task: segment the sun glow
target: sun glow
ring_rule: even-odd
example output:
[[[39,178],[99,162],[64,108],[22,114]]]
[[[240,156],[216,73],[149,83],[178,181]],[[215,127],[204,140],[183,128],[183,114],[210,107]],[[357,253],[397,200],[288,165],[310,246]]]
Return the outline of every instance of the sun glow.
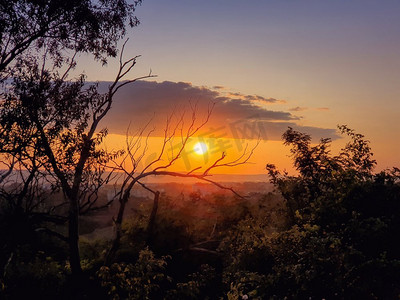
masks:
[[[208,150],[207,145],[205,143],[201,142],[199,142],[194,145],[193,149],[196,154],[201,155],[207,152]]]

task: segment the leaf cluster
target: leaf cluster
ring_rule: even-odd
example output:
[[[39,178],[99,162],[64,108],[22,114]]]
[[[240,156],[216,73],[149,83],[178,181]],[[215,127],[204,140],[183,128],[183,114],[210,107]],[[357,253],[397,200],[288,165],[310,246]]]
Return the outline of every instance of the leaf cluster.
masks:
[[[139,21],[134,15],[135,8],[142,0],[137,0],[130,2],[123,0],[102,0],[98,1],[84,0],[72,0],[68,1],[58,0],[1,0],[0,5],[0,51],[1,55],[0,62],[0,71],[4,70],[9,65],[17,61],[28,61],[25,56],[26,52],[36,53],[45,47],[59,67],[65,60],[65,51],[93,53],[96,58],[106,62],[106,58],[116,56],[117,50],[117,42],[126,34],[126,22],[132,27],[138,25]]]

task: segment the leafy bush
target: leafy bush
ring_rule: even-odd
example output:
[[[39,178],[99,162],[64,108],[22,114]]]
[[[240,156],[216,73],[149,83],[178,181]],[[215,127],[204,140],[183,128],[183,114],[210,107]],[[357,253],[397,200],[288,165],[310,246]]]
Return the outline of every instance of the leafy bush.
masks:
[[[176,288],[168,291],[166,298],[167,299],[216,299],[218,291],[215,288],[215,281],[217,276],[216,272],[214,268],[208,265],[202,265],[199,271],[188,275],[189,280],[185,282],[181,282],[176,284]]]
[[[51,257],[47,256],[46,257],[43,252],[37,254],[31,261],[25,261],[17,255],[11,260],[10,264],[7,268],[7,272],[4,279],[4,284],[3,291],[5,299],[52,299],[57,298],[65,287],[67,272],[66,266],[55,261]]]
[[[160,290],[163,283],[170,280],[165,274],[165,270],[167,257],[155,258],[154,253],[147,249],[143,249],[139,254],[139,258],[135,264],[117,263],[112,264],[110,267],[102,266],[97,273],[97,276],[110,297],[112,299],[153,299],[157,298],[157,294]]]
[[[267,165],[271,180],[285,199],[287,207],[289,229],[268,240],[269,249],[275,249],[269,254],[274,258],[273,279],[276,290],[294,297],[360,298],[396,298],[400,292],[400,284],[397,280],[399,273],[400,248],[394,241],[400,232],[400,171],[395,168],[391,171],[384,171],[374,175],[373,170],[376,163],[368,143],[363,136],[344,126],[338,126],[341,132],[349,136],[350,140],[338,156],[331,155],[329,150],[330,139],[322,139],[319,144],[312,146],[310,136],[289,129],[283,136],[286,145],[291,145],[294,164],[299,173],[298,177],[282,174],[272,165]]]

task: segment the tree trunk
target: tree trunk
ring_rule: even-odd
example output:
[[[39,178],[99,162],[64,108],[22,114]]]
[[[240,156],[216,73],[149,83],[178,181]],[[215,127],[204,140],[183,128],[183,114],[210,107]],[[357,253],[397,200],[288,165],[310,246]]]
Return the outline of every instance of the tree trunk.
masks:
[[[115,226],[115,230],[116,230],[114,239],[112,245],[107,253],[105,258],[104,265],[110,265],[113,260],[120,245],[120,242],[122,234],[122,225],[123,219],[126,203],[127,203],[130,196],[130,192],[135,184],[141,177],[141,175],[134,180],[132,180],[130,184],[128,186],[123,194],[122,198],[119,199],[120,205],[118,213],[117,218],[118,219],[114,220]]]
[[[158,191],[154,193],[154,198],[153,205],[151,213],[146,231],[147,235],[147,241],[150,245],[151,243],[153,238],[155,221],[156,221],[156,216],[158,209],[159,198],[160,192]]]
[[[79,211],[78,202],[75,196],[70,199],[69,220],[68,228],[69,232],[69,240],[68,238],[69,246],[69,250],[70,258],[69,258],[71,269],[72,276],[75,280],[79,280],[82,274],[82,270],[80,262],[79,245],[79,221],[78,219],[79,215]]]
[[[105,258],[104,265],[110,265],[113,260],[120,245],[120,241],[122,234],[122,224],[125,207],[128,197],[129,199],[129,194],[121,199],[120,200],[120,205],[117,217],[118,218],[114,221],[115,225],[115,236],[111,246],[107,253]]]

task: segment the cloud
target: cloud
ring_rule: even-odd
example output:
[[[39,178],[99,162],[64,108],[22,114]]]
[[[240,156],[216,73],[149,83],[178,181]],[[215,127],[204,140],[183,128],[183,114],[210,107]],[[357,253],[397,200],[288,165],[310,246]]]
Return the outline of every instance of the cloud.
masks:
[[[312,127],[303,127],[295,124],[300,118],[287,111],[270,110],[255,103],[262,101],[273,103],[280,100],[253,95],[245,95],[238,93],[225,93],[207,88],[194,86],[190,83],[166,81],[162,82],[138,81],[119,90],[115,97],[112,109],[104,120],[103,125],[108,128],[110,133],[125,134],[128,126],[132,129],[137,129],[150,122],[149,129],[154,129],[152,136],[162,136],[168,116],[174,115],[173,120],[177,121],[183,113],[187,116],[186,123],[190,121],[192,108],[196,107],[198,123],[206,118],[208,108],[214,104],[211,118],[199,134],[208,135],[242,138],[257,138],[260,133],[262,139],[280,140],[282,133],[290,126],[317,137],[324,137],[337,138],[335,130]],[[111,83],[101,82],[98,87],[105,89]]]
[[[331,110],[327,107],[320,107],[318,108],[317,109],[317,110],[322,111],[327,111]]]
[[[278,100],[274,98],[267,98],[257,95],[246,95],[245,98],[246,100],[251,101],[258,101],[271,104],[274,103],[284,103],[287,101],[282,100]]]
[[[239,92],[230,92],[226,94],[228,95],[226,96],[231,97],[252,102],[260,103],[265,104],[271,104],[282,103],[286,103],[286,101],[284,100],[280,100],[273,98],[267,98],[256,94],[250,95],[243,94]]]
[[[299,106],[292,108],[288,109],[288,111],[298,112],[307,110],[309,108],[305,107],[300,107]]]

